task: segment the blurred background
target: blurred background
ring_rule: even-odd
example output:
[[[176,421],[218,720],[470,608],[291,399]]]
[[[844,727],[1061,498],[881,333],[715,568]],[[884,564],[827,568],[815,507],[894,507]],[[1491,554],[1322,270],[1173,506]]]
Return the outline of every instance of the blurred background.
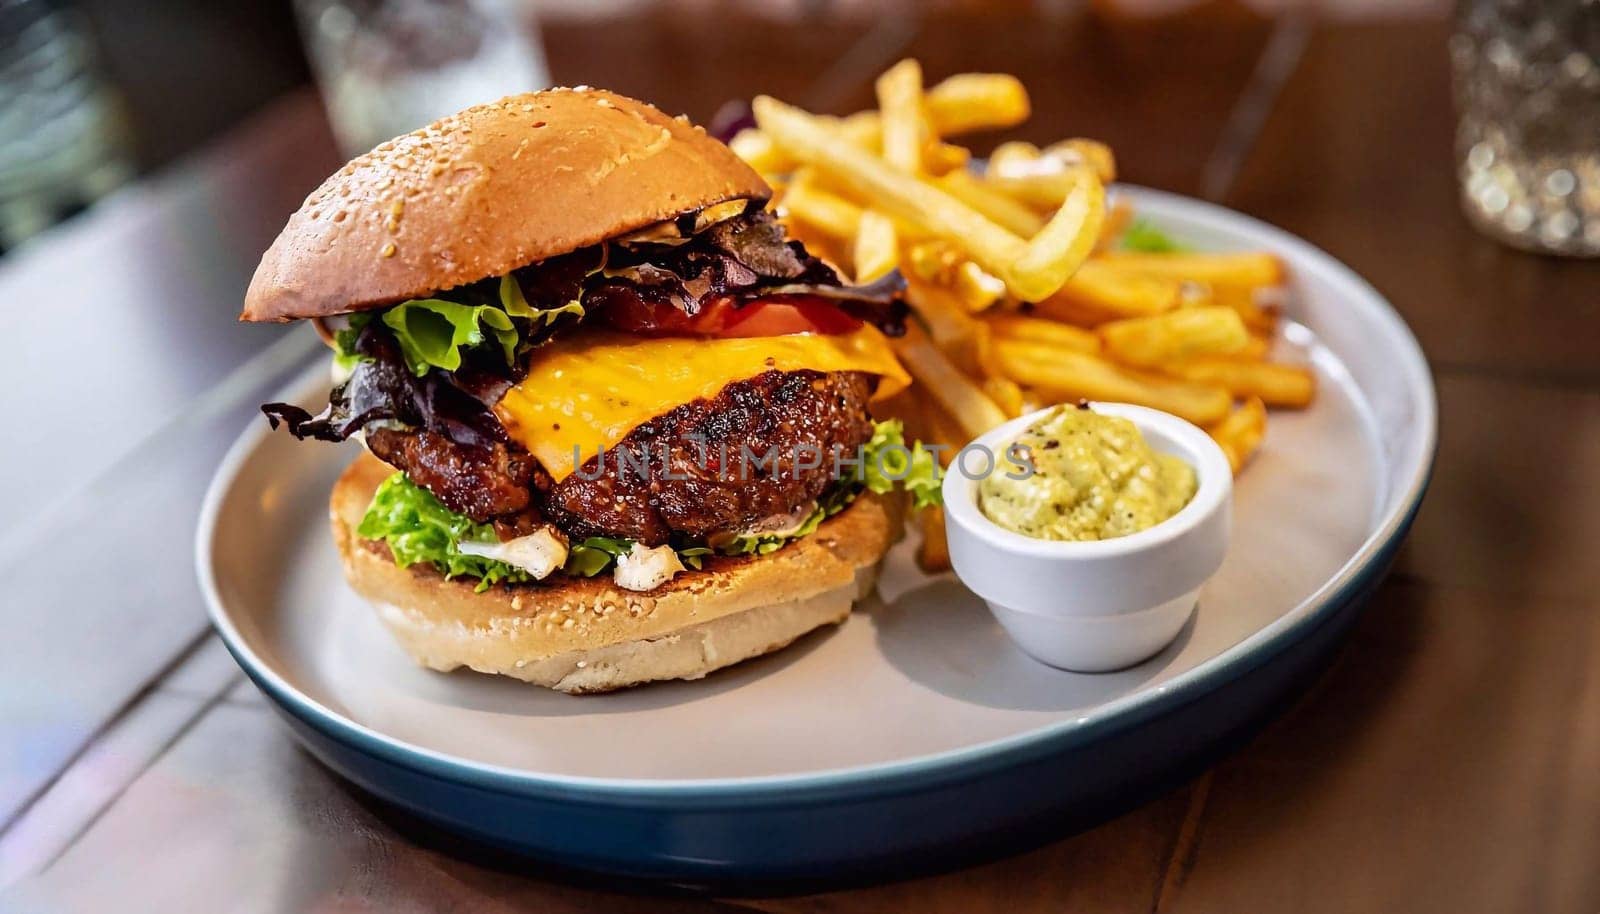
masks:
[[[704,121],[723,103],[759,90],[782,91],[767,67],[725,67],[719,80],[702,78],[721,65],[703,52],[737,44],[753,53],[774,42],[815,48],[816,72],[788,74],[788,86],[816,85],[802,103],[826,110],[847,106],[844,86],[857,87],[850,55],[838,60],[835,49],[857,41],[856,67],[870,68],[910,32],[913,19],[975,15],[996,19],[1124,21],[1267,19],[1297,12],[1373,22],[1447,16],[1447,0],[1261,0],[1198,3],[1193,0],[945,0],[927,3],[884,0],[269,0],[225,4],[200,0],[0,0],[0,250],[11,249],[138,176],[160,171],[251,116],[315,87],[341,152],[350,154],[475,101],[551,83],[598,83],[643,96]],[[707,21],[722,21],[724,34],[710,42],[703,33]],[[564,53],[573,35],[583,35],[581,57]],[[305,150],[329,165],[327,149]],[[1174,41],[1201,39],[1192,31]]]

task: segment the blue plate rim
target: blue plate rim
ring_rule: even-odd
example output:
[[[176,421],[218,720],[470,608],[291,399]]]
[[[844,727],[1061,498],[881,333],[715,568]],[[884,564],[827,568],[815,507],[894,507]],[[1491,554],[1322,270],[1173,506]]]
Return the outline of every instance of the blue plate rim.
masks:
[[[1324,586],[1269,625],[1159,687],[1117,698],[1084,715],[972,746],[895,761],[791,775],[695,779],[625,779],[543,774],[466,759],[407,743],[349,719],[295,689],[251,650],[225,611],[211,560],[211,541],[223,500],[246,460],[269,430],[252,424],[231,447],[208,488],[200,515],[195,545],[196,571],[213,627],[250,679],[280,707],[325,735],[376,758],[431,776],[488,790],[576,803],[646,805],[773,803],[877,795],[962,780],[1082,746],[1186,704],[1251,671],[1337,613],[1381,575],[1412,522],[1428,486],[1437,449],[1437,404],[1431,374],[1418,342],[1392,305],[1364,279],[1332,256],[1287,231],[1226,207],[1155,189],[1119,183],[1117,192],[1235,223],[1269,240],[1273,249],[1288,249],[1347,291],[1351,307],[1362,310],[1398,344],[1417,426],[1422,435],[1421,458],[1405,477],[1404,491],[1366,541]]]

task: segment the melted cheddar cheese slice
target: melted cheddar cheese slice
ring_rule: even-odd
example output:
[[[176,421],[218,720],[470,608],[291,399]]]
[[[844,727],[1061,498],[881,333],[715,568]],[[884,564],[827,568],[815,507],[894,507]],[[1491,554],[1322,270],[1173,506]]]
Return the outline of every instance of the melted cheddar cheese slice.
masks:
[[[797,334],[784,336],[722,339],[647,338],[602,332],[556,341],[536,351],[526,376],[494,409],[511,436],[539,460],[558,483],[597,452],[617,445],[633,428],[688,402],[715,396],[725,385],[773,370],[858,371],[880,376],[874,399],[888,397],[911,383],[881,332],[865,324],[860,329],[841,335]]]

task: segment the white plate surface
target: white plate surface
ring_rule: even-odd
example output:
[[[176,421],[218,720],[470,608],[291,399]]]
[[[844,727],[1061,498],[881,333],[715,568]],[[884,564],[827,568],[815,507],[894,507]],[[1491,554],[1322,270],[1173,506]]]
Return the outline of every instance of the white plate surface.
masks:
[[[1123,712],[1152,694],[1200,676],[1259,647],[1272,633],[1310,620],[1327,594],[1358,570],[1420,493],[1434,446],[1434,402],[1427,369],[1409,332],[1373,290],[1321,253],[1275,229],[1215,207],[1146,189],[1120,188],[1144,215],[1198,248],[1268,248],[1286,257],[1294,280],[1286,348],[1315,367],[1320,387],[1314,407],[1302,412],[1274,411],[1261,453],[1236,486],[1234,541],[1222,570],[1204,589],[1198,614],[1172,647],[1136,668],[1113,674],[1077,675],[1042,666],[1016,650],[977,599],[950,576],[928,577],[915,570],[908,542],[889,555],[878,596],[863,603],[843,627],[813,634],[788,650],[692,682],[659,684],[609,695],[573,697],[474,673],[437,674],[415,667],[392,641],[374,614],[343,582],[326,524],[326,493],[354,451],[251,430],[223,466],[201,525],[201,575],[212,580],[218,624],[266,671],[323,708],[394,741],[469,764],[497,766],[540,777],[652,782],[796,777],[976,749]],[[321,403],[326,378],[318,371],[290,395]]]

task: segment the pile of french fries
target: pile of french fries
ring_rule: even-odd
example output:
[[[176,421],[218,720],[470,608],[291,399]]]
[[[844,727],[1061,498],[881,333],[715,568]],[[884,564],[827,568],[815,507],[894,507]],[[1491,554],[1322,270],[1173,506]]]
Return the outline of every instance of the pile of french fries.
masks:
[[[895,347],[917,384],[885,405],[885,413],[905,420],[910,436],[947,445],[947,460],[966,442],[1008,419],[1050,404],[1082,399],[1135,403],[1167,411],[1207,429],[1239,473],[1263,441],[1268,407],[1305,408],[1315,395],[1314,375],[1302,365],[1272,360],[1284,269],[1268,252],[1215,253],[1126,249],[1124,239],[1136,216],[1125,203],[1108,203],[1105,186],[1116,178],[1111,148],[1090,139],[1067,139],[1043,148],[1009,141],[994,149],[981,173],[971,167],[971,153],[948,139],[972,131],[1012,128],[1030,115],[1030,100],[1019,80],[1004,74],[958,74],[926,89],[918,62],[905,59],[876,80],[878,108],[841,118],[814,115],[765,96],[753,101],[756,126],[735,136],[731,147],[778,187],[778,211],[796,237],[864,283],[899,269],[916,319]],[[920,517],[924,535],[920,562],[930,570],[948,566],[941,515],[932,509]]]

